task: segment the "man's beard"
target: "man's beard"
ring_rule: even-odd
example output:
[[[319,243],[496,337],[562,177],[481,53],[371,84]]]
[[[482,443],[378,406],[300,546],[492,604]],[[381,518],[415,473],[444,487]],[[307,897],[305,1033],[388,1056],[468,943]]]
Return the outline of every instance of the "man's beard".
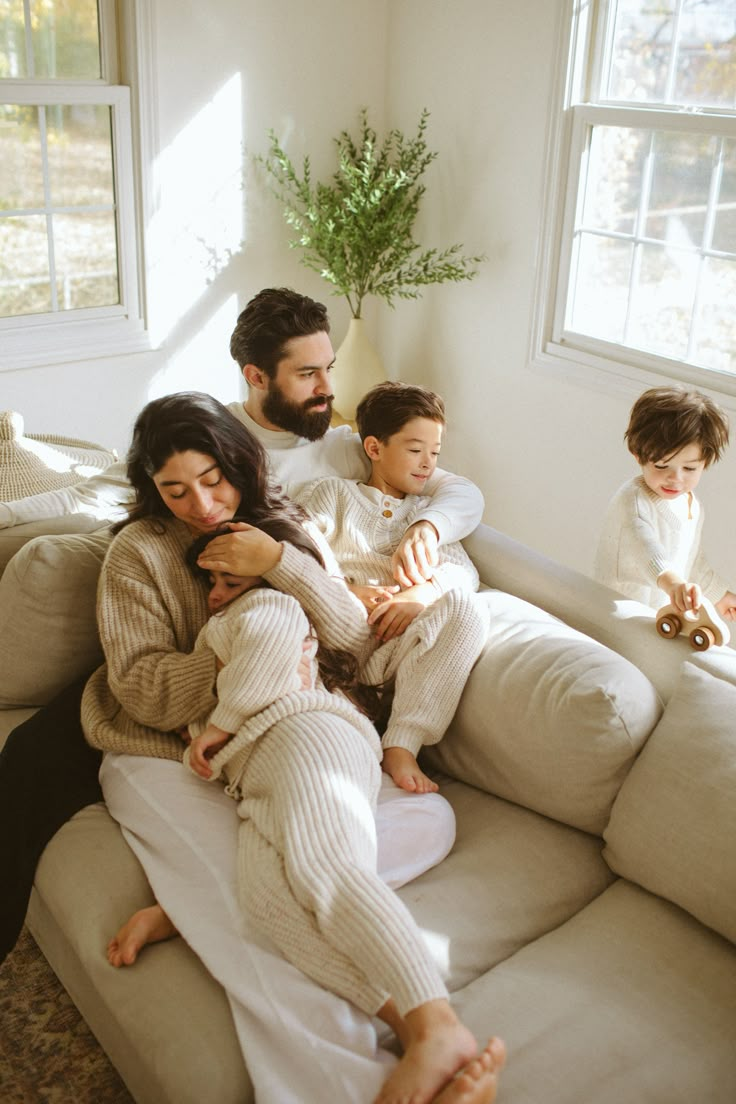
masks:
[[[274,381],[270,381],[268,389],[262,405],[262,413],[268,421],[284,430],[288,431],[312,441],[322,438],[329,427],[332,416],[332,404],[335,396],[314,397],[301,404],[290,401],[284,397],[280,388]],[[326,403],[326,410],[309,412],[311,408]]]

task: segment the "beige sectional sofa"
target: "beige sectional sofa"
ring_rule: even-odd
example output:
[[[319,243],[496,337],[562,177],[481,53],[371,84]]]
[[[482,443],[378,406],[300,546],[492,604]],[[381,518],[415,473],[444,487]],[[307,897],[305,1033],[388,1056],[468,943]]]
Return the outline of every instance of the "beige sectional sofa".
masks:
[[[655,631],[654,614],[482,525],[466,544],[488,589],[489,642],[468,684],[450,732],[428,758],[457,817],[457,842],[447,860],[401,891],[445,973],[456,1005],[480,1039],[497,1032],[507,1040],[509,1058],[499,1100],[511,1104],[733,1104],[736,1094],[736,652],[730,648],[693,654],[686,639],[664,640]],[[82,811],[54,837],[41,860],[27,920],[33,935],[140,1104],[248,1104],[253,1095],[222,991],[180,939],[149,949],[132,971],[114,971],[104,959],[105,942],[124,916],[151,898],[141,869],[102,804]],[[0,580],[0,636],[3,653],[0,737],[93,661],[96,651],[92,606],[94,578],[107,538],[98,533],[38,538],[15,553]]]

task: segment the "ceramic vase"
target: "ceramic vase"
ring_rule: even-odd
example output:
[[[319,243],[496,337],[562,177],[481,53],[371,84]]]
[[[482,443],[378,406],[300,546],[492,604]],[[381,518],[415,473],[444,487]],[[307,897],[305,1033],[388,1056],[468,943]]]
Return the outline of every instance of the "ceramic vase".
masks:
[[[336,352],[335,366],[333,372],[333,385],[335,396],[335,409],[346,422],[354,423],[357,404],[366,392],[379,383],[385,381],[386,375],[380,357],[366,336],[363,319],[353,318],[350,322],[346,336]]]

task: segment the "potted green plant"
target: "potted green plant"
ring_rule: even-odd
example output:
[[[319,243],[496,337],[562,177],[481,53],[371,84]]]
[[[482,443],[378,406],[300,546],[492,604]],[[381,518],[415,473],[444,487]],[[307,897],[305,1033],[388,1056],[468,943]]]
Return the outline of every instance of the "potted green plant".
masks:
[[[428,150],[425,135],[430,112],[422,110],[416,135],[409,139],[393,128],[380,144],[364,108],[360,115],[360,135],[356,142],[346,130],[335,139],[339,166],[329,183],[313,182],[309,156],[305,157],[300,174],[271,130],[269,154],[259,159],[268,174],[268,185],[281,204],[285,220],[293,232],[289,245],[302,251],[301,263],[318,273],[333,286],[333,293],[346,297],[352,314],[348,335],[338,351],[337,406],[343,417],[352,420],[358,398],[384,374],[375,352],[373,365],[362,363],[349,381],[348,361],[367,345],[362,323],[362,303],[367,296],[377,296],[393,307],[396,298],[417,299],[425,285],[473,279],[483,256],[463,256],[463,245],[455,244],[445,249],[422,249],[414,237],[414,225],[425,188],[421,178],[438,153]]]

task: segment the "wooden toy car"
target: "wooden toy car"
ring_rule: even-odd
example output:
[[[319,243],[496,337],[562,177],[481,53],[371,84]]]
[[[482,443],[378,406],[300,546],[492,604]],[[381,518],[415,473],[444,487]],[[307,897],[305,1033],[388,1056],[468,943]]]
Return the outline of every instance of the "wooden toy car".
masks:
[[[708,599],[703,598],[700,608],[697,612],[689,610],[684,613],[671,604],[664,606],[656,614],[656,628],[661,637],[672,638],[681,633],[688,636],[691,645],[695,650],[704,651],[714,644],[720,646],[729,643],[730,633],[726,624]]]

